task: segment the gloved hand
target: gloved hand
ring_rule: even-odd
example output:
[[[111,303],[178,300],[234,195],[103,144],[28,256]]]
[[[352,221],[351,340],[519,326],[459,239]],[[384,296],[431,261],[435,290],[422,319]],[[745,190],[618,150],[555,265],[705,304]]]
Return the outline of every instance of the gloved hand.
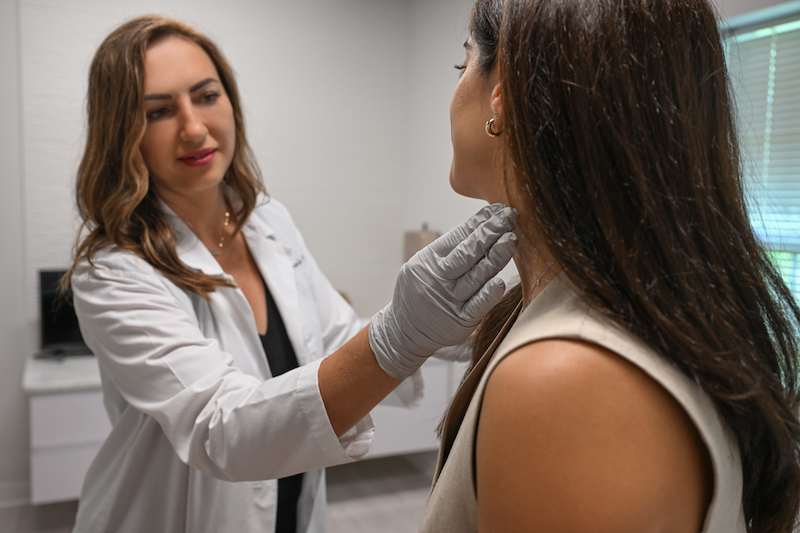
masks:
[[[392,300],[384,309],[373,316],[369,328],[370,345],[381,368],[392,377],[404,378],[414,373],[433,352],[442,347],[457,344],[467,338],[483,317],[502,297],[506,286],[501,279],[493,277],[509,262],[516,247],[516,236],[509,231],[516,225],[517,212],[500,204],[493,204],[482,209],[466,221],[418,252],[401,269],[396,282]]]

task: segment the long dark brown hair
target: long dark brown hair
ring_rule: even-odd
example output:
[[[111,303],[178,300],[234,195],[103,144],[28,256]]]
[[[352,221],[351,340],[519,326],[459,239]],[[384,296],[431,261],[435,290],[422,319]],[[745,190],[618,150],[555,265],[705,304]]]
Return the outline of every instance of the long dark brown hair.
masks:
[[[714,11],[705,0],[477,0],[470,23],[484,75],[498,68],[503,104],[503,136],[508,190],[521,212],[522,232],[544,236],[545,245],[587,303],[610,319],[642,339],[702,386],[715,402],[739,444],[743,466],[745,519],[750,532],[791,532],[800,504],[800,441],[798,371],[800,309],[750,227],[742,190],[739,152],[723,50]],[[477,335],[475,354],[482,353],[521,296],[518,287],[486,318]]]
[[[87,101],[88,126],[86,146],[77,174],[76,200],[82,224],[74,254],[74,261],[62,284],[66,285],[72,272],[82,260],[91,261],[94,253],[113,245],[137,254],[153,266],[179,287],[205,297],[219,285],[230,285],[226,281],[188,268],[179,258],[175,246],[175,237],[165,218],[154,190],[150,187],[149,174],[139,149],[147,125],[144,106],[144,59],[148,47],[169,36],[177,36],[191,40],[202,48],[212,60],[233,108],[236,144],[232,162],[224,178],[226,183],[242,201],[234,216],[237,222],[236,232],[242,227],[255,206],[259,194],[264,191],[259,170],[247,141],[239,94],[232,68],[216,45],[207,37],[189,25],[161,15],[144,15],[128,21],[112,32],[99,47],[90,67]]]

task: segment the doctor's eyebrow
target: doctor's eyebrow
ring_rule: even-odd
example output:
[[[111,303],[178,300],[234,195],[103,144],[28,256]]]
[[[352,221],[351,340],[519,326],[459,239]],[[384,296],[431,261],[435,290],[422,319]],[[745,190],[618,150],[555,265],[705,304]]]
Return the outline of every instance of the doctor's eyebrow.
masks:
[[[189,90],[190,93],[194,92],[202,88],[208,84],[213,82],[220,83],[216,78],[207,78],[190,87]],[[144,96],[144,100],[168,100],[172,99],[172,95],[168,94],[150,94]]]

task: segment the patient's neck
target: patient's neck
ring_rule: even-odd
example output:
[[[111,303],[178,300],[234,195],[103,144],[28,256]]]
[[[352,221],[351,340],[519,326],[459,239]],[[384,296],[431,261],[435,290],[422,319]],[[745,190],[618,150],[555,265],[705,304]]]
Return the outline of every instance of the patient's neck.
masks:
[[[520,238],[519,245],[513,259],[514,259],[519,274],[523,297],[523,305],[527,307],[544,288],[561,272],[562,268],[547,251],[531,245],[526,239]]]

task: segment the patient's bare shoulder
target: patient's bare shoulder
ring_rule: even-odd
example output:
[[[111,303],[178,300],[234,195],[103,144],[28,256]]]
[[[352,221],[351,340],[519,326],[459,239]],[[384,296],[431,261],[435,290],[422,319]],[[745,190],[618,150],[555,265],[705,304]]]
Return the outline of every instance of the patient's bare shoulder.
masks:
[[[476,443],[476,477],[481,531],[700,531],[711,498],[713,479],[708,452],[687,414],[663,387],[627,360],[596,345],[573,340],[555,339],[532,343],[516,350],[498,364],[488,381],[481,412]]]

